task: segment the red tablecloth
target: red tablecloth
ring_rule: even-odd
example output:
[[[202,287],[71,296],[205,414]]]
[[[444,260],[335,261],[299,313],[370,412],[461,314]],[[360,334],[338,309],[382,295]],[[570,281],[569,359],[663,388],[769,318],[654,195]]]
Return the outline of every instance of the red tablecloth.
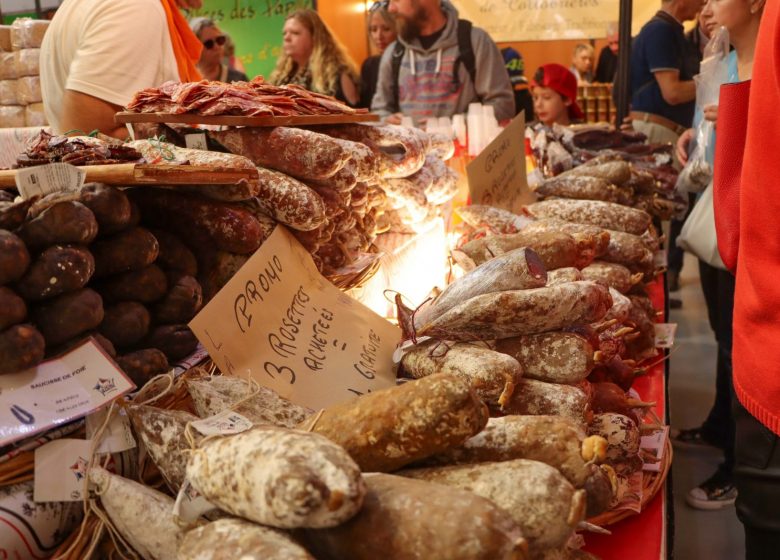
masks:
[[[665,559],[667,554],[667,504],[666,487],[665,485],[640,514],[632,516],[606,528],[612,531],[612,535],[601,535],[589,533],[585,535],[586,545],[585,549],[605,560],[654,560]],[[656,401],[655,411],[659,418],[665,419],[666,410],[665,363],[658,363],[644,376],[637,378],[633,386],[644,401]],[[656,308],[660,311],[665,310],[665,300],[663,278],[659,277],[649,288],[650,296]]]

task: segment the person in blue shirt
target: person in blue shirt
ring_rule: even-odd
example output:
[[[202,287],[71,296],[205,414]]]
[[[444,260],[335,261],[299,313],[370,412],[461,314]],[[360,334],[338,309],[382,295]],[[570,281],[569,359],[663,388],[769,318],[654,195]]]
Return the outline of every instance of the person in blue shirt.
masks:
[[[702,0],[663,0],[661,10],[641,29],[632,46],[630,70],[631,113],[630,117],[634,129],[645,134],[651,143],[676,143],[681,133],[691,126],[694,114],[695,86],[692,78],[699,70],[698,56],[686,41],[682,22],[694,19],[703,5]]]

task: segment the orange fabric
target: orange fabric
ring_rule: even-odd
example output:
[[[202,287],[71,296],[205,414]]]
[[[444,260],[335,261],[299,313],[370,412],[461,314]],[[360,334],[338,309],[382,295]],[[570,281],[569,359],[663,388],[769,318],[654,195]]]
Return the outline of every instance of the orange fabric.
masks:
[[[175,0],[161,0],[166,13],[167,23],[181,82],[192,82],[199,81],[203,78],[195,66],[199,60],[203,46],[192,31],[177,5]]]
[[[774,143],[780,127],[780,0],[766,2],[755,52],[748,111],[746,143],[740,184],[738,217],[739,233],[733,330],[733,370],[735,391],[740,401],[751,414],[774,433],[780,435],[780,281],[780,239],[778,183],[780,163]]]

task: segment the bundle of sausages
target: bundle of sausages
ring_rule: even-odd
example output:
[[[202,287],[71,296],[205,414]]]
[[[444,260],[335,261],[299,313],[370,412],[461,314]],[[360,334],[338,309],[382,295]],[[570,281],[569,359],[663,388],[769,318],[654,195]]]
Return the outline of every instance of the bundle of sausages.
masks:
[[[182,244],[141,226],[139,209],[123,190],[90,183],[78,192],[53,194],[32,203],[12,203],[0,212],[7,213],[16,206],[27,205],[27,210],[12,230],[0,230],[3,257],[0,295],[1,365],[3,373],[20,371],[71,347],[89,335],[94,336],[101,345],[140,386],[153,375],[168,370],[168,362],[190,355],[197,345],[197,340],[185,325],[200,308],[203,301],[201,286],[195,277],[197,272],[186,257],[182,259],[175,254]]]
[[[587,512],[602,511],[613,495],[609,471],[593,464],[606,459],[607,439],[588,435],[574,422],[555,416],[511,416],[489,419],[487,408],[466,380],[457,375],[438,373],[316,412],[295,405],[267,388],[255,388],[241,378],[210,376],[195,369],[184,376],[196,413],[132,404],[127,408],[134,432],[166,482],[159,491],[94,467],[88,474],[99,490],[101,504],[124,541],[146,558],[261,558],[270,550],[286,558],[358,560],[380,558],[527,559],[549,557],[584,557],[566,545]],[[203,437],[191,423],[226,411],[238,414],[254,426],[238,434]],[[178,519],[174,514],[174,496],[188,485],[212,504],[215,510],[194,521]]]

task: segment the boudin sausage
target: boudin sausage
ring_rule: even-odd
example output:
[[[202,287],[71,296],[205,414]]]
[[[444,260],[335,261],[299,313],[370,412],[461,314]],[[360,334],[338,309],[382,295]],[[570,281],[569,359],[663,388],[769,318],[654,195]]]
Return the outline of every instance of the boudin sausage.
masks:
[[[90,248],[95,258],[95,277],[100,278],[119,273],[143,268],[153,263],[159,253],[159,246],[155,237],[147,229],[136,227],[121,232],[109,237],[98,239]]]
[[[17,280],[23,276],[30,263],[30,256],[27,248],[24,242],[16,235],[6,230],[0,229],[0,285],[6,284]]]
[[[31,317],[45,338],[47,345],[55,346],[63,343],[85,332],[96,328],[102,321],[104,313],[101,297],[93,290],[85,288],[80,290],[59,296],[41,303],[31,310]]]
[[[95,268],[95,262],[93,256],[87,248],[78,246],[61,246],[57,245],[44,250],[35,260],[17,285],[17,291],[29,301],[38,301],[83,288],[94,274]]]
[[[31,325],[27,324],[18,324],[0,332],[0,374],[13,373],[23,371],[38,364],[44,359],[45,345],[44,339],[40,332]]]
[[[83,204],[77,201],[63,201],[55,204],[45,210],[36,217],[22,225],[18,230],[18,234],[29,247],[41,248],[56,244],[66,244],[70,243],[87,245],[92,242],[98,233],[98,224],[93,213]]]

